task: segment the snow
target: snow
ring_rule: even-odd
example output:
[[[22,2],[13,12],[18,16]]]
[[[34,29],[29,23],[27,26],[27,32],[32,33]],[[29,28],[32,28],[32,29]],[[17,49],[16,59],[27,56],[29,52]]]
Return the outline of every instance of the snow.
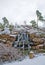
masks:
[[[3,33],[8,34],[10,34],[10,32],[9,28],[5,27]]]
[[[30,53],[35,53],[32,51],[30,51]]]
[[[10,33],[10,36],[15,37],[18,35],[11,35]]]
[[[10,32],[9,28],[7,28],[5,27],[4,31],[0,31],[0,34],[10,34]]]
[[[39,31],[36,29],[31,29],[27,32],[30,32],[31,34]]]
[[[4,64],[5,65],[45,65],[45,56],[44,55],[40,55],[32,59],[28,59],[30,58],[28,57],[21,61],[18,61],[10,63]]]

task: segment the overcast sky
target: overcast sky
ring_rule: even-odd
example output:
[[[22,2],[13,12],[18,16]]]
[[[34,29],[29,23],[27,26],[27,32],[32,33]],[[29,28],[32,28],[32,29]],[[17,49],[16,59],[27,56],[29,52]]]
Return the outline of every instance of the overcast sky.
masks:
[[[37,9],[41,12],[42,12],[42,15],[45,16],[45,0],[0,0],[0,21],[2,17],[7,17],[7,18],[10,22],[11,23],[12,21],[13,25],[16,21],[19,25],[20,24],[25,23],[22,21],[26,20],[27,22],[27,23],[31,20],[36,18],[36,14],[35,13]]]

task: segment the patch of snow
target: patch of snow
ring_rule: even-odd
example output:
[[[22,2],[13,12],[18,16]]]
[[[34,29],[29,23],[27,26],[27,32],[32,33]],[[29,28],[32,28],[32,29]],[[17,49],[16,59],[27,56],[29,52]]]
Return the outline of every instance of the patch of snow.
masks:
[[[30,29],[29,32],[32,33],[38,32],[37,29]]]
[[[9,28],[6,28],[5,26],[4,31],[1,31],[0,34],[10,34],[10,32]]]
[[[30,53],[35,53],[32,51],[30,51]]]
[[[13,62],[12,63],[2,64],[5,65],[45,65],[45,56],[41,55],[39,55],[39,56],[32,59],[29,59],[29,57],[24,59],[25,60]]]
[[[11,35],[10,33],[10,36],[15,37],[18,35]]]
[[[10,34],[10,32],[9,28],[5,27],[3,33],[8,34]]]

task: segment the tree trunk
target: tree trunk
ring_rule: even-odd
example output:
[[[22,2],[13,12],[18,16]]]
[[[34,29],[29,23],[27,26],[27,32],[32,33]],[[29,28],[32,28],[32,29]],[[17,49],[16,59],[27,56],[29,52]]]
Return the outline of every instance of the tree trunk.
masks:
[[[38,28],[38,16],[37,18],[37,30]]]

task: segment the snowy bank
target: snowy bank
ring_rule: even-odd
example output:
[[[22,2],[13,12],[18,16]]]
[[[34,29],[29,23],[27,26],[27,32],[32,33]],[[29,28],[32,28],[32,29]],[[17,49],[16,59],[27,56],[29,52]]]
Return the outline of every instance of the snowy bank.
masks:
[[[29,59],[28,57],[21,61],[11,62],[13,63],[2,64],[5,65],[45,65],[45,56],[41,55],[41,56],[36,57],[32,59]]]

